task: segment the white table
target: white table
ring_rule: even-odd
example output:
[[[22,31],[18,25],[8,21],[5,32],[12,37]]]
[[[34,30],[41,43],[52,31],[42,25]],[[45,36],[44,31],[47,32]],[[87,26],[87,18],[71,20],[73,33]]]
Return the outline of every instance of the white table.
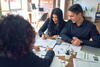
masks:
[[[74,46],[71,44],[63,42],[61,45],[56,45],[53,50],[54,50],[55,54],[55,56],[52,63],[50,67],[64,67],[69,63],[66,61],[62,60],[57,57],[58,56],[66,56],[65,52],[67,51],[65,50],[70,50],[78,53],[79,52],[81,51],[89,53],[93,54],[91,53],[98,55],[96,56],[100,56],[100,49],[86,46],[84,46],[83,45],[82,50],[80,46]],[[52,48],[56,43],[56,40],[46,39],[48,40],[43,40],[42,38],[38,37],[36,37],[36,41],[35,45],[42,46],[42,47],[46,47],[47,46]],[[46,53],[45,49],[43,48],[41,48],[42,51],[41,52],[37,52],[37,56],[38,55],[41,57],[43,57]],[[69,65],[68,67],[73,67],[73,65]],[[67,56],[68,56],[68,55],[67,54]]]

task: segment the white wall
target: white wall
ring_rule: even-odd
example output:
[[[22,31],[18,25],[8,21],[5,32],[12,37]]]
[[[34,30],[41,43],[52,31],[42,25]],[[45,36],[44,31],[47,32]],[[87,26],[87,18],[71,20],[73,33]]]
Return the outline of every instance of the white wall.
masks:
[[[79,3],[83,8],[84,11],[85,9],[85,16],[92,17],[92,20],[90,20],[94,22],[95,20],[95,14],[97,10],[98,3],[100,3],[100,0],[74,0],[74,3]]]
[[[32,3],[35,3],[36,8],[40,7],[39,6],[39,0],[32,0]]]
[[[63,11],[63,14],[64,14],[64,8],[66,7],[64,6],[65,5],[65,0],[60,0],[60,8]],[[63,15],[64,16],[64,15]]]
[[[28,18],[28,11],[27,0],[22,0],[22,10],[17,11],[17,15],[18,14],[22,16],[26,19]]]
[[[6,0],[0,0],[1,4],[1,10],[2,8],[1,12],[2,10],[2,15],[13,14],[18,14],[22,16],[23,16],[26,20],[28,16],[27,12],[28,14],[27,9],[27,0],[21,0],[22,2],[21,1],[22,8],[19,10],[13,10],[13,11],[9,9],[9,5],[8,0],[4,1]]]
[[[95,19],[95,13],[97,10],[97,6],[99,2],[100,4],[100,0],[74,0],[74,3],[80,3],[85,11],[86,11],[86,16],[92,17],[92,21],[96,20]],[[19,14],[26,18],[28,17],[28,13],[27,0],[21,0],[22,2],[22,10],[19,10],[11,13],[18,14]],[[6,0],[1,0],[1,6],[2,10],[8,10],[8,8],[7,6],[6,8],[7,4],[5,4],[2,2]],[[64,10],[65,0],[61,0],[60,3],[60,7],[62,10],[64,14]],[[37,3],[36,5],[38,6],[38,1],[39,0],[32,0],[32,3],[35,3],[33,2]],[[3,13],[6,14],[8,12],[10,11],[8,11]],[[87,8],[87,12],[86,10]],[[57,3],[56,2],[56,4],[57,4]],[[5,7],[4,8],[4,6],[5,6]]]

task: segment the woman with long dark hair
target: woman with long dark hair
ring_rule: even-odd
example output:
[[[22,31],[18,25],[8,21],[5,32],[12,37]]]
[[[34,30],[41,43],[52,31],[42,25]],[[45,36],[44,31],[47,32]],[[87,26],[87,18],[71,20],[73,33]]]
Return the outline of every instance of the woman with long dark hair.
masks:
[[[59,8],[54,8],[52,11],[51,16],[52,17],[48,18],[40,29],[39,32],[40,37],[44,38],[45,39],[48,37],[55,38],[53,39],[57,38],[61,31],[64,26],[65,22],[63,19],[63,14],[61,9]],[[46,35],[44,32],[47,30]]]

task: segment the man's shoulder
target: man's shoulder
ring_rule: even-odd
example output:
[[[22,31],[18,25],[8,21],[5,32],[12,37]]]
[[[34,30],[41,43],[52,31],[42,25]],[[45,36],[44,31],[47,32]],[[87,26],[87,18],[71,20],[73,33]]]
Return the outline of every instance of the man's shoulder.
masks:
[[[85,22],[89,27],[92,26],[92,27],[96,25],[94,24],[90,21],[89,20],[85,20]]]
[[[65,22],[65,26],[68,26],[72,24],[72,22],[73,21],[69,20]]]

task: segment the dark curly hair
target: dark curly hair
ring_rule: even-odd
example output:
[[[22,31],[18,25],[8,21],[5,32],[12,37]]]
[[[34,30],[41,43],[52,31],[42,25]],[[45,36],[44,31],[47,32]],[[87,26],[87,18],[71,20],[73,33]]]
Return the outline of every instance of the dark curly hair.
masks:
[[[23,56],[31,51],[31,47],[32,45],[35,41],[35,32],[33,28],[30,23],[23,18],[23,17],[16,15],[10,15],[6,17],[4,17],[4,18],[0,23],[0,54],[4,54],[2,55],[13,58],[18,58]]]

